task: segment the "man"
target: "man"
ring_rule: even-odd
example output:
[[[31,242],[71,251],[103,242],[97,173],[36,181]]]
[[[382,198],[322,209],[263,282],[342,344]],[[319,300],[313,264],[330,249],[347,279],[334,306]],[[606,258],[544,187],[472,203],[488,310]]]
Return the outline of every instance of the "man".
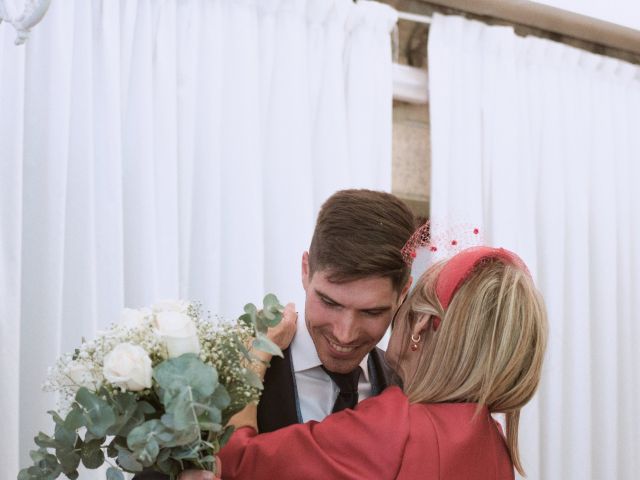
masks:
[[[355,406],[357,402],[381,392],[389,384],[390,376],[381,351],[375,347],[387,330],[393,316],[405,297],[411,285],[410,269],[403,260],[401,250],[414,231],[415,225],[413,214],[402,201],[389,193],[367,190],[342,190],[333,195],[321,206],[309,250],[302,256],[302,283],[305,291],[304,322],[298,322],[298,331],[290,347],[284,350],[284,359],[274,357],[265,377],[265,388],[258,407],[258,425],[260,433],[269,432],[295,423],[322,419],[330,413]],[[146,472],[137,476],[135,480],[153,480],[167,478],[157,473]],[[209,472],[190,472],[191,478],[204,478]]]
[[[258,407],[259,432],[268,432],[295,423],[322,419],[330,413],[355,406],[357,402],[382,391],[389,383],[389,373],[380,350],[375,347],[386,331],[395,312],[408,292],[411,283],[410,269],[403,260],[401,250],[414,231],[414,217],[406,205],[391,194],[367,190],[344,190],[332,195],[321,207],[309,250],[302,257],[302,281],[305,292],[304,318],[290,347],[284,351],[284,359],[274,357],[265,377],[265,389]]]

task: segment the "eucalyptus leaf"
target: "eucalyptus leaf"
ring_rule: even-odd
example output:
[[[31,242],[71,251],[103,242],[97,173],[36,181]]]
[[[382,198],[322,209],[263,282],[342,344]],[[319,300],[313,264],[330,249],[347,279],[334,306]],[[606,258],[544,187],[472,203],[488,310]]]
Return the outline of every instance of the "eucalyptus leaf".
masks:
[[[201,361],[197,355],[193,354],[184,354],[176,358],[169,359],[163,362],[154,369],[153,376],[157,383],[160,390],[160,396],[162,401],[165,405],[171,401],[172,397],[176,396],[187,387],[191,387],[194,398],[206,397],[212,394],[218,381],[217,373],[215,369]]]
[[[163,424],[174,430],[179,431],[191,430],[197,423],[197,414],[194,409],[194,404],[192,394],[188,387],[171,400],[171,401],[166,407],[166,412],[161,419]]]
[[[107,447],[107,453],[108,457],[113,458],[117,457],[118,455],[118,451],[113,442],[113,440]]]
[[[283,354],[280,348],[273,342],[269,338],[262,334],[258,333],[257,337],[253,341],[253,348],[283,358]]]
[[[282,308],[282,306],[277,298],[274,294],[268,293],[270,294],[265,295],[264,299],[263,300],[263,305],[265,309],[272,308]]]
[[[18,480],[52,480],[58,477],[62,473],[62,469],[55,456],[47,452],[43,449],[29,452],[34,464],[34,465],[20,471],[18,475]]]
[[[262,390],[263,386],[262,382],[260,378],[256,373],[249,369],[245,369],[242,375],[243,379],[246,383],[252,387]]]
[[[39,447],[48,448],[55,448],[60,445],[56,440],[47,435],[40,431],[37,436],[33,438],[35,442]]]
[[[127,442],[128,448],[134,451],[142,449],[156,434],[165,429],[163,424],[160,420],[154,419],[146,422],[132,430],[127,437]]]
[[[218,433],[218,432],[222,431],[222,425],[218,423],[213,423],[205,421],[203,421],[199,424],[202,431]]]
[[[64,421],[56,411],[50,410],[46,412],[51,415],[54,421],[57,425],[63,425],[64,423]]]
[[[237,320],[248,327],[253,328],[255,327],[255,323],[252,319],[251,315],[247,314],[242,314]]]
[[[104,438],[104,436],[102,435],[97,435],[91,432],[92,431],[87,431],[85,435],[85,441],[88,442],[98,439]],[[110,430],[107,430],[107,435],[109,431]]]
[[[137,404],[137,411],[142,413],[146,415],[155,414],[156,410],[149,402],[143,401],[138,401]]]
[[[258,333],[260,333],[265,334],[268,330],[268,326],[264,320],[264,315],[260,315],[256,317],[255,326],[256,329]]]
[[[17,477],[17,480],[34,480],[34,477],[27,471],[29,470],[25,468],[20,470]]]
[[[267,294],[263,300],[263,309],[261,313],[261,319],[265,326],[270,328],[274,327],[279,324],[282,318],[282,313],[284,308],[279,302],[276,296],[272,294]]]
[[[64,426],[71,430],[76,430],[85,425],[85,420],[84,415],[82,411],[77,404],[74,404],[72,408],[67,415],[64,421]]]
[[[250,351],[247,348],[241,339],[236,335],[233,338],[234,343],[236,347],[240,352],[243,356],[246,359],[250,361],[252,360],[252,356]]]
[[[42,462],[46,462],[47,460],[56,461],[55,456],[51,454],[44,448],[41,448],[37,450],[31,450],[29,453],[30,457],[35,464],[41,463]]]
[[[144,423],[145,419],[145,411],[150,411],[155,414],[155,410],[148,402],[141,402],[138,404],[135,402],[135,398],[131,398],[125,402],[119,405],[119,410],[120,414],[116,416],[116,422],[107,430],[108,435],[117,435],[126,437],[132,429]]]
[[[196,458],[198,453],[200,449],[197,445],[193,446],[187,446],[174,449],[172,457],[178,460],[187,460]]]
[[[206,411],[198,417],[198,423],[202,425],[202,422],[207,422],[220,423],[222,419],[222,414],[221,410],[214,406],[202,405],[201,409]]]
[[[124,470],[131,472],[139,472],[143,470],[143,466],[133,455],[130,451],[125,448],[119,447],[118,452],[117,462]]]
[[[221,410],[223,410],[229,406],[231,402],[231,398],[226,388],[222,384],[218,384],[214,392],[211,396],[209,402],[214,405]]]
[[[59,448],[64,448],[73,449],[76,442],[77,434],[74,430],[70,430],[64,427],[63,424],[57,424],[54,431],[54,437],[58,445],[56,446]]]
[[[262,320],[266,326],[270,328],[274,327],[279,324],[282,318],[282,314],[278,310],[266,309],[261,313]]]
[[[231,425],[228,425],[224,430],[223,434],[220,437],[218,441],[219,443],[220,448],[224,447],[231,437],[231,436],[235,430],[235,427]]]
[[[249,315],[251,319],[254,319],[257,314],[258,311],[256,306],[251,303],[249,303],[244,306],[244,312]]]
[[[277,324],[276,317],[275,313],[269,310],[263,310],[262,313],[262,319],[267,326],[270,327],[275,326],[274,323]]]
[[[62,468],[62,472],[66,474],[75,471],[78,467],[80,463],[81,459],[80,455],[72,448],[57,448],[56,451],[56,455],[60,464]]]
[[[91,440],[83,444],[81,448],[81,460],[84,466],[90,469],[96,469],[104,463],[104,453],[101,448],[105,438]]]
[[[119,416],[125,417],[129,417],[133,415],[138,408],[137,399],[135,395],[131,393],[127,392],[122,392],[113,396],[113,403],[117,408],[117,412]]]
[[[161,472],[167,475],[173,476],[173,478],[177,477],[181,471],[183,471],[182,465],[177,461],[171,458],[167,458],[166,460],[157,460],[155,468]],[[168,451],[171,452],[171,450]]]
[[[87,430],[97,437],[102,437],[106,435],[107,431],[116,421],[115,413],[112,407],[104,400],[85,388],[80,388],[76,394],[76,400],[80,406],[84,409]]]
[[[109,467],[106,472],[106,480],[126,480],[122,471],[114,467]]]
[[[159,453],[157,457],[157,462],[163,462],[170,458],[171,453],[171,449],[169,448],[163,448]]]
[[[103,438],[94,439],[87,441],[85,441],[83,445],[80,447],[84,450],[93,450],[101,448],[105,440],[105,437],[101,437]],[[77,445],[76,448],[78,447]]]
[[[143,465],[143,466],[148,467],[154,464],[159,453],[160,449],[159,445],[155,438],[151,438],[144,447],[141,451],[137,452],[137,456],[139,460]]]
[[[103,464],[105,459],[103,451],[99,447],[97,448],[87,449],[83,448],[81,454],[81,458],[83,465],[87,468],[91,469],[95,469],[99,467]]]

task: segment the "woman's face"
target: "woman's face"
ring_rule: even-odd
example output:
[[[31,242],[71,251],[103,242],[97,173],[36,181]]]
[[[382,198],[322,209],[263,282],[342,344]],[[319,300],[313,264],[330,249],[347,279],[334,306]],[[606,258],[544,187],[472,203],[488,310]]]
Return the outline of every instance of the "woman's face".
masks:
[[[418,366],[419,351],[422,347],[421,343],[423,339],[417,342],[418,348],[416,351],[411,350],[410,345],[416,342],[411,341],[412,332],[412,328],[415,324],[415,320],[410,312],[409,302],[405,302],[399,310],[392,324],[392,331],[385,357],[389,364],[401,378],[405,385],[409,379],[411,379]]]

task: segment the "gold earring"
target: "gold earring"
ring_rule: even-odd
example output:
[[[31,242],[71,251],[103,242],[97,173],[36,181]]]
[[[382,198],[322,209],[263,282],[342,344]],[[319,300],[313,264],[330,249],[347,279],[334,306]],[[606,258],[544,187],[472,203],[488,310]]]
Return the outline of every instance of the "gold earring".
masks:
[[[414,343],[410,347],[412,351],[416,351],[418,349],[418,345],[416,345],[420,342],[421,338],[420,334],[417,335],[417,337],[413,334],[412,333],[411,339]]]

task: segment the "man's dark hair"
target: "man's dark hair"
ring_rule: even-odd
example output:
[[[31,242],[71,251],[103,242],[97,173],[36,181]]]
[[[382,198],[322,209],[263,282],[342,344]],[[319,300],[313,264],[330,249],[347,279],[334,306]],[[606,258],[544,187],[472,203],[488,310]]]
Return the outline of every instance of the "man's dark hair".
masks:
[[[411,268],[403,261],[401,250],[416,228],[414,216],[406,204],[393,195],[385,192],[360,189],[338,191],[327,199],[320,209],[309,251],[309,274],[313,275],[317,271],[326,271],[328,280],[339,283],[370,277],[383,277],[390,278],[394,289],[400,292],[408,280]]]

